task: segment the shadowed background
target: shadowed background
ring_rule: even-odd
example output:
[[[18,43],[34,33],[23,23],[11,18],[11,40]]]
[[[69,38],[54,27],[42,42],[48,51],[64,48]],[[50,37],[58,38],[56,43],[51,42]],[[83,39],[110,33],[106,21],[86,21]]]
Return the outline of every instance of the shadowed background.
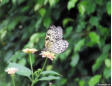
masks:
[[[110,33],[111,29],[110,28],[111,24],[110,20],[111,16],[111,8],[110,0],[28,0],[0,0],[0,86],[11,86],[10,77],[4,71],[7,66],[9,62],[15,62],[26,66],[29,67],[29,60],[27,56],[27,55],[22,52],[22,49],[27,47],[31,48],[35,48],[39,50],[39,52],[44,48],[45,36],[49,26],[53,24],[57,26],[61,26],[63,28],[64,32],[64,39],[65,39],[69,42],[69,46],[68,48],[64,53],[57,55],[56,59],[53,61],[48,60],[47,67],[46,65],[46,70],[53,70],[61,74],[62,76],[60,80],[46,81],[39,82],[39,83],[34,86],[49,86],[49,83],[53,83],[50,86],[96,86],[98,83],[107,84],[111,83],[110,79],[111,75],[111,56],[110,49],[111,37]],[[33,61],[33,67],[35,70],[39,68],[43,65],[44,59],[36,53],[34,56]],[[30,86],[30,83],[28,79],[24,77],[16,75],[16,86]]]

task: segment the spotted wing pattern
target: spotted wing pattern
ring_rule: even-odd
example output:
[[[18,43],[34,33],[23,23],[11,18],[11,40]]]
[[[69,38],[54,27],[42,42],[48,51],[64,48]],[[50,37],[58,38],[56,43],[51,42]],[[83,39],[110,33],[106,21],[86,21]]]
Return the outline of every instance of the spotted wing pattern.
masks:
[[[60,40],[56,42],[48,48],[48,50],[54,53],[58,54],[63,52],[67,49],[68,45],[68,42],[65,40]]]
[[[57,27],[53,25],[51,26],[50,27],[46,34],[45,43],[45,47],[49,47],[50,46],[57,41],[62,39],[63,37],[63,31],[61,27],[59,26]]]
[[[57,26],[57,27],[53,25],[51,26],[50,27],[46,34],[45,43],[45,50],[47,50],[57,54],[60,53],[64,52],[68,46],[68,42],[65,40],[63,40],[63,31],[61,27],[59,26]]]
[[[59,40],[63,38],[63,31],[61,27],[59,26],[57,27],[53,25],[51,26],[50,27],[48,31],[47,30],[46,38],[50,37],[48,38],[51,38],[48,40],[52,40],[55,41]]]

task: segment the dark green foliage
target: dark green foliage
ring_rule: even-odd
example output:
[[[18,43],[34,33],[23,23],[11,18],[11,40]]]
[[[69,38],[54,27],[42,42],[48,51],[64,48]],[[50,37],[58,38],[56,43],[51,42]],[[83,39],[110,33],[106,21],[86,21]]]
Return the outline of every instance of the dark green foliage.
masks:
[[[10,77],[4,71],[7,66],[10,62],[18,63],[26,66],[29,67],[29,63],[28,56],[22,52],[22,49],[27,47],[32,48],[32,47],[36,48],[40,51],[44,48],[45,34],[46,33],[48,28],[51,24],[62,26],[64,30],[64,39],[68,40],[69,44],[69,48],[63,53],[59,55],[58,54],[56,58],[52,63],[49,59],[48,64],[46,69],[49,71],[52,70],[57,72],[63,76],[58,80],[56,79],[60,78],[58,77],[49,76],[48,80],[55,79],[55,80],[51,81],[41,81],[36,85],[34,86],[47,86],[52,83],[53,84],[49,86],[96,86],[98,83],[103,84],[107,84],[111,83],[110,81],[111,73],[110,46],[110,40],[111,42],[110,36],[111,28],[110,30],[110,25],[111,5],[110,0],[0,0],[0,86],[12,86],[10,81]],[[30,86],[30,81],[24,77],[20,76],[17,75],[16,80],[16,86]],[[41,67],[44,61],[43,57],[42,59],[38,54],[34,56],[33,61],[34,68],[35,70]],[[41,79],[47,80],[47,78],[46,77]]]

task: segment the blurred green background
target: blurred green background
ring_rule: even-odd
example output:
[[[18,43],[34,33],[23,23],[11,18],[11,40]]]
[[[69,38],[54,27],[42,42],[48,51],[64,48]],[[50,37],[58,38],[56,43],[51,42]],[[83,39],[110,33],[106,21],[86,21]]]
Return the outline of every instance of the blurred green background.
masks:
[[[7,66],[9,62],[15,62],[26,66],[29,67],[29,60],[27,57],[27,55],[22,52],[22,49],[27,47],[31,48],[35,48],[39,50],[39,51],[43,49],[44,47],[45,35],[47,31],[49,26],[53,24],[57,26],[62,26],[64,31],[64,39],[66,39],[69,43],[69,48],[63,53],[59,55],[57,55],[56,59],[53,61],[48,61],[47,65],[46,70],[53,70],[61,74],[62,76],[60,80],[46,81],[42,81],[35,85],[36,86],[97,86],[98,83],[103,84],[107,84],[111,83],[111,55],[110,51],[111,47],[110,48],[111,38],[111,19],[111,5],[110,0],[0,0],[0,86],[12,86],[11,83],[10,76],[6,73],[4,71]],[[16,86],[30,86],[30,81],[25,77],[21,77],[23,76],[16,75]],[[35,70],[41,67],[42,67],[43,63],[45,59],[41,58],[42,57],[37,54],[35,54],[33,60],[33,66]],[[52,85],[50,84],[48,83],[52,83]]]

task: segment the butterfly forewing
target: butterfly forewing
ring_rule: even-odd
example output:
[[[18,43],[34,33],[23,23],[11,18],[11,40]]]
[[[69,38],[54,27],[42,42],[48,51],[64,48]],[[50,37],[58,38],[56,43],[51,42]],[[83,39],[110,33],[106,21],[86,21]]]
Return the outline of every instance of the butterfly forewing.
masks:
[[[61,40],[63,37],[63,32],[62,28],[58,26],[59,27],[57,27],[53,25],[51,26],[50,27],[46,34],[45,43],[45,47],[49,47],[50,46],[58,40]]]
[[[47,32],[46,37],[47,37],[51,38],[48,40],[55,40],[55,41],[59,40],[63,38],[63,32],[62,28],[58,26],[59,27],[55,27],[54,25],[52,26],[51,26],[49,30]]]

